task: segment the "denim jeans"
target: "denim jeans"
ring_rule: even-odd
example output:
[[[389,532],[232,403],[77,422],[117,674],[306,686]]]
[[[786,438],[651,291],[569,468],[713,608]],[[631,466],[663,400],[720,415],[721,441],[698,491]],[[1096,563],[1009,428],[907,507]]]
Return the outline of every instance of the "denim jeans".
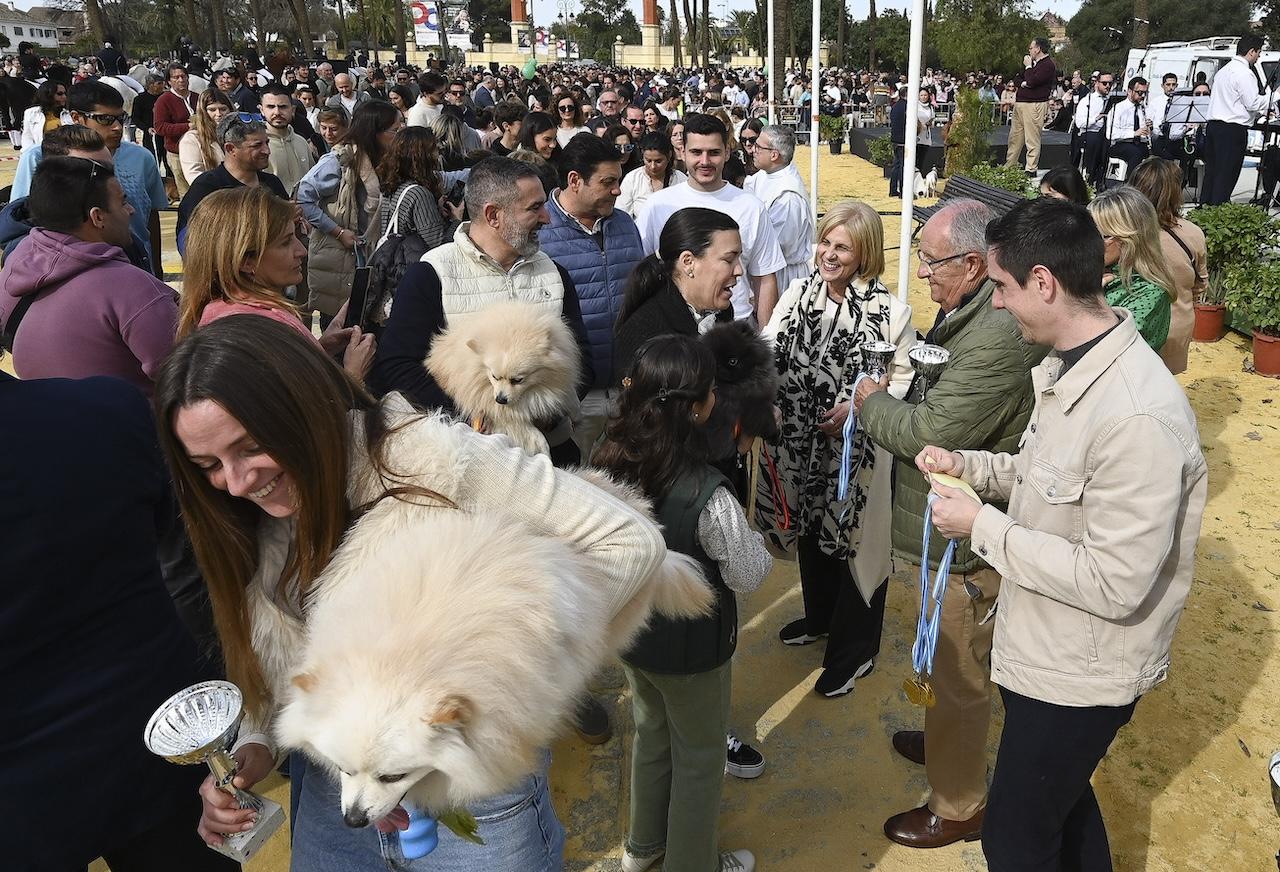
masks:
[[[402,855],[398,834],[379,834],[372,826],[356,830],[346,826],[342,819],[339,785],[327,773],[300,754],[292,755],[290,766],[293,834],[291,872],[386,872],[393,869],[414,872],[561,872],[563,861],[564,832],[554,812],[548,790],[549,752],[544,752],[539,768],[512,791],[472,804],[468,809],[477,819],[482,846],[460,839],[444,826],[439,827],[439,845],[431,854],[410,862]]]

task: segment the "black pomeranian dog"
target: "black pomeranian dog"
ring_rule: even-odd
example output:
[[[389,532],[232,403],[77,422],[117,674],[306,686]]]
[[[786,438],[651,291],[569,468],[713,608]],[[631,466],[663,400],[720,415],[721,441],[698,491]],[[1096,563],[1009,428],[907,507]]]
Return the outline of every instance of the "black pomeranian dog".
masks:
[[[771,347],[750,325],[741,321],[719,323],[701,337],[710,349],[717,363],[716,388],[717,401],[707,424],[706,434],[710,445],[712,458],[717,460],[736,456],[739,436],[744,435],[772,440],[777,437],[777,426],[773,410],[780,382]]]

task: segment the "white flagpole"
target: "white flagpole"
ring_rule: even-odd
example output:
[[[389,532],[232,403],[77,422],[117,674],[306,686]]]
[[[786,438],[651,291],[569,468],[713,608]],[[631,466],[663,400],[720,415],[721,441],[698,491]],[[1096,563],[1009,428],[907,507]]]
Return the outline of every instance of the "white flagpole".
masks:
[[[777,76],[774,50],[775,42],[775,21],[774,4],[777,0],[767,0],[767,36],[768,40],[767,53],[768,79],[768,121],[770,125],[776,124],[776,94],[775,85]]]
[[[810,208],[816,227],[817,221],[818,173],[818,154],[820,101],[817,97],[821,70],[819,57],[820,41],[820,22],[821,0],[812,0],[812,42],[811,89],[810,174]]]
[[[899,256],[898,297],[905,302],[907,298],[911,261],[910,245],[912,233],[914,182],[917,146],[916,132],[918,121],[918,94],[920,86],[924,16],[924,0],[913,0],[910,36],[910,47],[907,97],[908,103],[903,168],[901,220]]]

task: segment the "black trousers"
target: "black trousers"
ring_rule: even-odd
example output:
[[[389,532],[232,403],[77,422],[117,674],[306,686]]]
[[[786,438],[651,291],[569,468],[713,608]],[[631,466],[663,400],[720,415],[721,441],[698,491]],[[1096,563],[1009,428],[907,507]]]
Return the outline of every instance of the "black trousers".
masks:
[[[1205,179],[1201,195],[1201,203],[1208,206],[1229,202],[1241,172],[1247,145],[1247,128],[1243,125],[1211,120],[1206,126],[1205,161]]]
[[[893,148],[894,154],[894,161],[890,170],[890,176],[889,197],[902,197],[903,174],[905,159],[905,146],[895,144]]]
[[[855,583],[848,560],[837,558],[820,551],[817,535],[798,537],[798,559],[807,632],[812,635],[829,633],[823,663],[824,668],[850,676],[862,665],[877,656],[880,648],[887,590],[887,578],[876,589],[870,604],[865,602]]]
[[[193,790],[192,796],[197,800],[192,804],[186,804],[170,818],[126,843],[103,853],[103,858],[113,872],[211,872],[238,872],[243,867],[231,859],[208,848],[196,832],[201,807],[198,796]]]
[[[1104,821],[1089,780],[1120,728],[1130,721],[1137,701],[1124,706],[1068,707],[1036,700],[1001,687],[1006,716],[983,824],[982,844],[990,872],[1110,872],[1113,868]]]
[[[1105,176],[1106,168],[1107,139],[1102,131],[1085,132],[1081,135],[1083,164],[1082,173],[1097,190]]]
[[[1128,172],[1132,173],[1140,162],[1150,156],[1150,148],[1144,141],[1126,140],[1111,144],[1108,152],[1109,156],[1118,158],[1125,161],[1128,167]]]

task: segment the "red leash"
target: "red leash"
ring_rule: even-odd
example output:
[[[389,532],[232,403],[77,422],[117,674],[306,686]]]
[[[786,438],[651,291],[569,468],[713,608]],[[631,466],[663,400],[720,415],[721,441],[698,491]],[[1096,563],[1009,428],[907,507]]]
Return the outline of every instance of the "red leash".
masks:
[[[770,485],[771,493],[775,502],[775,510],[779,505],[781,509],[781,520],[780,529],[789,531],[791,527],[789,510],[783,489],[773,460],[766,449],[762,444],[762,451],[770,478]]]

